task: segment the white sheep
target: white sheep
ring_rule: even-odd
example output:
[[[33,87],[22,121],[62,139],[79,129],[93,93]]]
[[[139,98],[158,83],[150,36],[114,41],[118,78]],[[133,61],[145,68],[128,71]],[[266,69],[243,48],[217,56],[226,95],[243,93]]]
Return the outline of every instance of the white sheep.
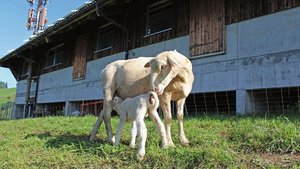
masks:
[[[145,154],[145,145],[147,137],[147,131],[144,119],[148,114],[155,124],[158,130],[160,136],[162,140],[162,146],[163,148],[167,147],[167,141],[165,128],[157,112],[157,108],[159,107],[159,102],[157,94],[154,92],[148,92],[148,93],[137,96],[133,98],[128,98],[124,100],[119,97],[114,97],[113,102],[113,109],[119,113],[120,119],[117,131],[114,145],[116,146],[119,145],[120,139],[126,120],[132,121],[131,134],[131,141],[129,147],[134,148],[135,146],[136,135],[138,135],[138,150],[137,159],[142,160]]]

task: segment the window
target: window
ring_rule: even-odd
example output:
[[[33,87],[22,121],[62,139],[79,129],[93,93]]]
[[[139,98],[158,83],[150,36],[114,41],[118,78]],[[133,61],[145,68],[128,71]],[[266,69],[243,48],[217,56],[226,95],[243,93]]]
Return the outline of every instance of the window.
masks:
[[[94,52],[98,52],[110,49],[112,48],[113,40],[113,31],[110,29],[104,29],[106,30],[100,29],[102,30],[98,31],[97,38],[96,47],[96,51]]]
[[[61,64],[63,55],[63,45],[60,45],[56,47],[49,50],[48,53],[46,61],[45,68],[46,68],[58,65],[59,64]]]
[[[173,6],[172,2],[166,2],[164,3],[158,3],[148,6],[147,13],[146,33],[146,36],[149,35],[157,34],[158,33],[171,30],[173,26]]]
[[[28,62],[24,62],[22,66],[21,76],[27,76],[29,72],[29,69],[28,71],[29,67],[29,63]]]

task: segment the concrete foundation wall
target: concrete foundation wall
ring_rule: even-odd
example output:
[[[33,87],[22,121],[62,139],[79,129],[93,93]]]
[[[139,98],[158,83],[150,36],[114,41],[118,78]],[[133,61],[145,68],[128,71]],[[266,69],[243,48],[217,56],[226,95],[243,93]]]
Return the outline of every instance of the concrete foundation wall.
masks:
[[[219,91],[236,90],[237,102],[237,113],[251,112],[247,108],[250,103],[245,89],[270,88],[277,87],[300,86],[300,11],[300,7],[291,9],[225,26],[226,28],[226,52],[222,54],[218,54],[209,56],[198,56],[191,58],[195,76],[195,80],[192,91],[193,93]],[[42,75],[40,79],[38,103],[86,100],[98,99],[102,98],[102,92],[99,81],[100,72],[106,64],[118,59],[124,59],[124,53],[114,55],[88,62],[86,77],[84,80],[72,81],[72,67]],[[129,52],[129,58],[141,56],[153,56],[162,51],[175,49],[185,55],[189,57],[189,36],[182,37],[151,45],[135,49]],[[16,103],[24,103],[24,99],[26,88],[26,81],[19,81],[18,85]]]

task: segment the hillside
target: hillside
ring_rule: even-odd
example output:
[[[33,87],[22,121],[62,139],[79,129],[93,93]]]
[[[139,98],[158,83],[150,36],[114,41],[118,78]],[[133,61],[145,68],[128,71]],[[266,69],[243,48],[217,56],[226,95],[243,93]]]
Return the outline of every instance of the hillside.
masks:
[[[174,119],[172,129],[174,142],[177,147],[172,147],[165,149],[160,149],[160,141],[155,128],[151,121],[147,120],[148,137],[146,145],[146,153],[144,161],[140,162],[136,160],[136,150],[129,149],[129,124],[127,123],[123,133],[121,145],[117,147],[112,146],[104,141],[106,136],[103,124],[95,142],[88,141],[88,135],[97,117],[90,116],[84,117],[53,117],[5,121],[0,121],[0,168],[281,168],[285,167],[292,168],[300,168],[300,120],[299,116],[290,118],[286,117],[265,118],[259,117],[247,117],[225,116],[205,116],[185,119],[185,128],[186,134],[191,143],[188,147],[181,147],[177,138],[178,124]],[[112,119],[113,128],[115,131],[117,124],[117,118]]]
[[[14,102],[15,98],[16,90],[16,88],[3,88],[5,89],[0,89],[0,105],[3,104],[7,103],[8,101],[13,102]]]

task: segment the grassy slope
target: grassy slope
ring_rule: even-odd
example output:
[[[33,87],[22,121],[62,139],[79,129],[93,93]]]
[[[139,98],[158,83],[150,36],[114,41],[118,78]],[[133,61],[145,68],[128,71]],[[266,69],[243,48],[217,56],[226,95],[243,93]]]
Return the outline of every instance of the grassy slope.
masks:
[[[263,118],[241,117],[230,116],[226,117],[222,116],[204,116],[202,117],[186,119],[185,124],[186,135],[190,139],[191,143],[189,147],[181,147],[178,142],[177,135],[177,124],[174,120],[172,128],[174,141],[177,146],[176,148],[161,149],[159,140],[155,127],[147,119],[148,138],[146,146],[146,153],[145,160],[141,162],[137,162],[135,156],[137,151],[128,148],[129,140],[129,124],[127,124],[122,137],[122,143],[118,148],[107,144],[102,140],[107,138],[104,129],[104,125],[101,126],[100,132],[97,136],[97,142],[92,143],[88,141],[88,135],[92,126],[97,119],[94,117],[53,117],[8,121],[0,121],[0,168],[174,168],[260,168],[264,167],[279,168],[285,166],[293,167],[295,168],[300,167],[300,116],[289,119],[285,117],[279,117],[267,119]],[[115,117],[112,121],[115,130],[117,125],[117,120]]]
[[[3,104],[8,103],[6,102],[10,101],[14,102],[16,92],[16,88],[10,88],[6,89],[0,89],[0,105]],[[10,99],[7,98],[10,97]]]

